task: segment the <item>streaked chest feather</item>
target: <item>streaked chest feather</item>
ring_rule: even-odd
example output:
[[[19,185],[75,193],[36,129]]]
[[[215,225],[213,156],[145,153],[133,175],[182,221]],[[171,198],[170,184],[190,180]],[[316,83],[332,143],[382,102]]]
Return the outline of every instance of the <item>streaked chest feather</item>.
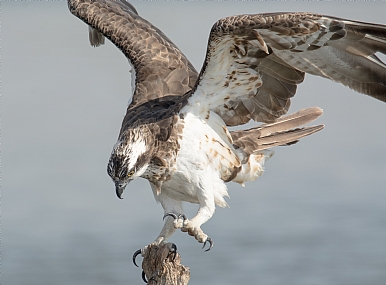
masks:
[[[238,167],[240,163],[239,159],[233,148],[232,141],[225,127],[219,122],[216,114],[211,112],[209,116],[205,119],[202,119],[190,113],[186,114],[185,121],[186,126],[180,144],[180,150],[177,158],[177,162],[185,162],[190,164],[198,169],[204,169],[210,166],[221,172],[222,168],[229,168]]]
[[[206,119],[201,119],[191,113],[187,113],[184,119],[185,123],[185,127],[179,141],[180,148],[176,160],[175,170],[167,181],[163,182],[162,191],[171,196],[186,201],[193,202],[197,202],[197,191],[206,187],[210,187],[212,191],[219,191],[219,196],[226,196],[226,189],[223,181],[228,181],[234,177],[240,167],[240,161],[233,148],[231,139],[225,127],[222,126],[221,122],[216,121],[217,115],[213,113]],[[206,185],[208,180],[214,181],[214,185]]]

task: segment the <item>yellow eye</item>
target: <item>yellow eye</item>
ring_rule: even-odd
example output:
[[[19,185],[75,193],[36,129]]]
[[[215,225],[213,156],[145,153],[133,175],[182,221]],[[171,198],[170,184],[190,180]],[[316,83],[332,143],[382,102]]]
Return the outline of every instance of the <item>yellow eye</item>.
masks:
[[[128,173],[128,177],[130,177],[134,174],[134,170],[133,170]]]

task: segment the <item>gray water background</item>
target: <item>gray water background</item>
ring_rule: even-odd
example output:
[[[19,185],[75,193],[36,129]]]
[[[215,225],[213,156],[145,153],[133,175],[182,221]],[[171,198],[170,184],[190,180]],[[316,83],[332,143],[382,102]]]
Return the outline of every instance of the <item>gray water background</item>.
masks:
[[[140,278],[141,270],[132,265],[131,256],[135,250],[153,241],[162,226],[162,208],[154,202],[147,180],[134,181],[127,190],[122,201],[116,199],[113,185],[106,173],[106,165],[117,136],[131,90],[129,68],[126,59],[110,42],[100,48],[89,47],[86,25],[69,13],[64,1],[23,2],[1,2],[1,42],[2,194],[1,272],[2,284],[11,285],[38,284],[143,284]],[[316,122],[326,124],[325,130],[303,140],[294,146],[277,148],[275,156],[266,164],[266,172],[260,179],[243,187],[229,183],[229,209],[218,209],[213,218],[202,227],[215,242],[214,250],[205,253],[194,239],[179,231],[171,238],[178,246],[184,264],[191,268],[191,284],[386,284],[386,154],[384,146],[386,141],[386,105],[324,79],[308,76],[299,87],[290,111],[311,106],[320,106],[326,113]],[[156,25],[177,44],[199,70],[203,61],[210,26],[219,18],[236,14],[282,11],[310,11],[352,19],[386,24],[386,2],[145,2],[133,1],[141,15]],[[191,217],[197,207],[188,205],[187,212]]]

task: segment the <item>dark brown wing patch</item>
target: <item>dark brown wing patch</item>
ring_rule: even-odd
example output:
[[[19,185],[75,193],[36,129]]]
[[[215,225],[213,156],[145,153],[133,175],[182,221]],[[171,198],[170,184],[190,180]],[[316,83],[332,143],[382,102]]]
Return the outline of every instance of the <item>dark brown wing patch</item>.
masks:
[[[134,7],[124,1],[106,0],[69,0],[68,4],[70,12],[85,22],[98,32],[102,34],[109,39],[123,52],[133,65],[136,73],[136,87],[130,107],[132,108],[148,101],[167,96],[180,96],[191,90],[195,83],[197,78],[197,72],[185,56],[161,31],[139,16],[138,16]]]

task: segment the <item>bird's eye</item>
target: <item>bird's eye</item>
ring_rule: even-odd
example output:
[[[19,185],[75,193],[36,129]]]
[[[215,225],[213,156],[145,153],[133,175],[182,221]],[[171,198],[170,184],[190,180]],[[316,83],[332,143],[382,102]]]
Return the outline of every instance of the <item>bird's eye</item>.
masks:
[[[134,173],[134,170],[130,171],[127,175],[129,176],[127,177],[131,177]]]

